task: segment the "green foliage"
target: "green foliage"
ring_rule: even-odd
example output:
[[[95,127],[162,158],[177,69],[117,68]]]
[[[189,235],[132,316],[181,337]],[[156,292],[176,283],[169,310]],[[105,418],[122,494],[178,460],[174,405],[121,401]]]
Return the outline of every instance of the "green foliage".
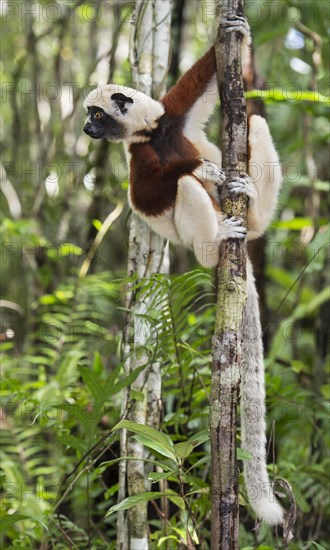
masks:
[[[288,100],[294,102],[319,102],[325,105],[330,105],[330,98],[318,93],[311,91],[302,91],[298,94],[295,92],[283,91],[283,89],[274,89],[270,90],[259,90],[246,92],[246,99],[263,99],[267,103],[278,102],[282,101],[287,102]]]
[[[127,240],[125,215],[119,218],[105,237],[85,277],[79,276],[80,267],[105,219],[127,192],[127,170],[123,150],[115,144],[93,143],[81,132],[85,116],[81,103],[90,82],[109,79],[125,85],[131,82],[126,51],[132,2],[119,8],[117,3],[105,3],[107,9],[98,17],[96,2],[55,2],[59,12],[50,14],[48,0],[35,2],[35,16],[24,11],[28,3],[11,3],[12,14],[1,13],[3,28],[1,76],[4,84],[2,101],[1,168],[1,343],[0,548],[115,549],[117,511],[142,500],[149,503],[151,548],[171,550],[188,547],[188,532],[197,547],[209,548],[210,514],[210,446],[208,432],[208,400],[210,380],[210,345],[214,321],[214,276],[200,269],[191,271],[191,256],[181,248],[172,249],[172,269],[185,275],[158,276],[148,281],[131,281],[138,296],[148,298],[152,305],[140,318],[154,337],[134,350],[145,363],[128,376],[122,346],[125,310]],[[289,550],[327,549],[329,446],[329,369],[328,362],[329,284],[327,270],[329,231],[327,216],[329,126],[328,121],[329,73],[324,61],[329,41],[327,32],[328,6],[323,0],[268,2],[246,2],[259,71],[267,80],[266,90],[256,93],[267,101],[267,115],[283,164],[284,181],[278,215],[267,235],[265,281],[268,308],[265,335],[267,341],[266,376],[270,447],[271,474],[289,480],[297,502],[297,520]],[[161,365],[163,384],[163,416],[159,430],[129,422],[121,414],[127,390],[130,404],[145,398],[143,393],[131,388],[139,373],[157,363]],[[149,492],[117,502],[119,463],[132,457],[119,457],[119,433],[124,426],[145,448],[144,464],[148,465]],[[192,2],[185,14],[193,41],[182,45],[182,63],[187,66],[206,49],[214,15],[209,2]],[[255,531],[242,482],[240,494],[241,513],[240,544],[244,550],[279,548],[282,543],[266,525]],[[164,494],[170,507],[165,528],[158,510],[164,505]],[[215,142],[218,137],[218,117],[208,127]],[[106,74],[109,57],[119,63]],[[62,111],[65,93],[74,99],[66,102],[70,110]],[[249,460],[249,456],[238,448],[239,461]],[[115,52],[119,34],[121,47]]]

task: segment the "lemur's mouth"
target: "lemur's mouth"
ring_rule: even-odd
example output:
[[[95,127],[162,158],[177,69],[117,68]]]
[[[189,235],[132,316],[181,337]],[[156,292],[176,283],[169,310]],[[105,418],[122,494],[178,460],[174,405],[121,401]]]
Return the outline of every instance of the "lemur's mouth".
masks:
[[[92,132],[90,128],[85,126],[83,130],[87,135],[93,139],[99,139],[105,136],[103,132]]]

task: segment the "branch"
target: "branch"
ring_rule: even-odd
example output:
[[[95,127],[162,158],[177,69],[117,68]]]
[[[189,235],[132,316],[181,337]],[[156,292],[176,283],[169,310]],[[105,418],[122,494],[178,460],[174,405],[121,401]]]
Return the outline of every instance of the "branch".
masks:
[[[213,343],[213,359],[211,381],[210,404],[211,449],[212,457],[212,521],[211,544],[212,550],[238,550],[239,507],[238,502],[238,471],[236,455],[236,439],[237,407],[240,380],[239,369],[242,357],[241,347],[242,339],[242,321],[246,295],[246,244],[238,240],[231,239],[222,241],[220,248],[220,262],[218,268],[218,289],[216,322]],[[225,23],[230,17],[244,15],[243,6],[245,0],[217,0],[218,24],[218,38],[215,47],[221,105],[221,120],[223,151],[223,167],[229,181],[234,177],[247,172],[247,129],[246,108],[241,71],[241,36],[239,32],[223,32]],[[239,216],[246,220],[247,200],[243,195],[233,199],[225,192],[222,202],[222,210],[229,214]]]

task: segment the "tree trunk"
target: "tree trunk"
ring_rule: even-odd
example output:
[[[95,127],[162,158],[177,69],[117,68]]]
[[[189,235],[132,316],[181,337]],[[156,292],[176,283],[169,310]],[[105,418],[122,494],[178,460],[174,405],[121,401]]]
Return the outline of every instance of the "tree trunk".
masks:
[[[146,367],[134,382],[133,389],[140,392],[140,399],[127,396],[123,408],[123,416],[130,420],[158,428],[161,409],[161,377],[160,364],[154,363],[150,369],[149,358],[145,350],[152,337],[152,328],[144,316],[148,310],[150,300],[155,300],[155,295],[145,298],[140,289],[138,294],[132,289],[138,280],[149,280],[152,275],[169,269],[168,249],[162,238],[153,233],[144,221],[132,214],[130,222],[129,237],[128,276],[134,280],[128,288],[127,306],[130,311],[127,317],[124,342],[127,374],[145,363]],[[165,83],[168,67],[170,40],[171,0],[165,0],[161,2],[146,0],[136,0],[130,40],[130,57],[134,87],[141,91],[158,99],[165,90]],[[145,492],[149,488],[146,478],[145,463],[139,459],[145,457],[144,447],[127,434],[125,430],[121,430],[121,456],[129,455],[138,459],[126,462],[122,461],[120,468],[118,498],[119,502],[126,497]],[[118,511],[117,528],[117,548],[121,550],[148,550],[148,528],[147,503],[142,503],[129,510],[127,516],[125,511]]]
[[[242,334],[242,321],[246,295],[246,244],[242,241],[230,239],[222,242],[220,248],[220,262],[218,268],[218,288],[216,321],[213,342],[213,359],[211,379],[210,406],[210,418],[212,465],[212,517],[211,546],[212,550],[228,550],[238,549],[239,506],[238,501],[238,469],[236,455],[236,439],[237,405],[239,393]],[[223,33],[220,26],[231,15],[244,15],[244,0],[217,0],[218,39],[216,45],[216,55],[221,106],[221,117],[223,165],[228,181],[243,172],[247,173],[247,129],[246,108],[241,71],[241,36],[239,32]],[[222,202],[222,210],[229,214],[246,218],[246,198],[242,196],[232,200],[226,195]]]

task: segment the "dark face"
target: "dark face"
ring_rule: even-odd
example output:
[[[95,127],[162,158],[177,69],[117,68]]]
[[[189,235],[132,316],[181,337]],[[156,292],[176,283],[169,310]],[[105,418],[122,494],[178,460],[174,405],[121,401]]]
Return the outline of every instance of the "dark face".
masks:
[[[124,125],[120,123],[113,118],[109,115],[101,108],[94,106],[88,108],[88,117],[84,127],[84,132],[94,139],[99,139],[104,138],[116,141],[124,139],[126,133]]]

